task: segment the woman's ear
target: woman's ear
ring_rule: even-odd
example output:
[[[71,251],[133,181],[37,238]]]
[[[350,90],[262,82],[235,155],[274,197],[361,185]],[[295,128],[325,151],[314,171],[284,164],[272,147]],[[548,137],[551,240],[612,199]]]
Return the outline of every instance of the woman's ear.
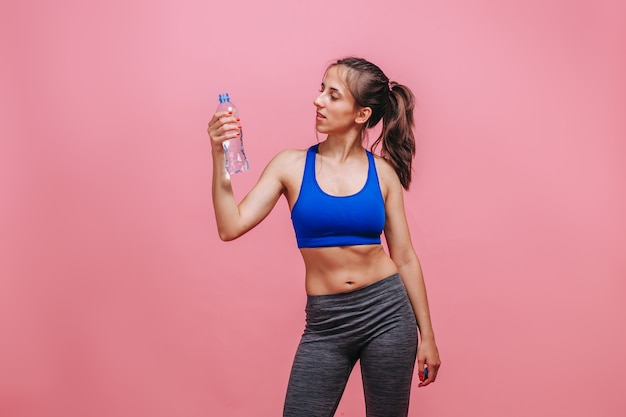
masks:
[[[371,117],[372,111],[370,107],[362,107],[357,110],[355,119],[355,123],[360,124],[365,124],[369,119]]]

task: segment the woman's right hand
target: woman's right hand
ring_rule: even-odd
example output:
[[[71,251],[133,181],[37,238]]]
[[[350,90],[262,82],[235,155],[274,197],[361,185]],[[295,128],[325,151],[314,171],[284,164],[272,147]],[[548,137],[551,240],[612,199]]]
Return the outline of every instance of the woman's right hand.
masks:
[[[241,133],[241,126],[239,123],[240,119],[233,116],[232,112],[224,111],[215,113],[209,123],[207,131],[211,140],[212,148],[215,150],[223,150],[222,145],[223,142],[230,139],[237,138]]]

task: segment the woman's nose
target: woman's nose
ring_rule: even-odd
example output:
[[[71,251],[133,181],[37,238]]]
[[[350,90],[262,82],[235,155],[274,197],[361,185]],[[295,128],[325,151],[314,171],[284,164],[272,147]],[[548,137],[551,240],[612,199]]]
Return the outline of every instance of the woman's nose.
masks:
[[[322,101],[321,99],[322,93],[315,98],[313,102],[314,106],[318,107],[322,107]]]

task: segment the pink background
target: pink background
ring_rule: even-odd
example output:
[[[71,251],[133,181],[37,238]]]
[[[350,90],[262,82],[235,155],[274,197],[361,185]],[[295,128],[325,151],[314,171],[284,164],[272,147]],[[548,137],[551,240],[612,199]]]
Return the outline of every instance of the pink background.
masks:
[[[313,101],[327,63],[346,54],[361,55],[379,64],[391,78],[412,87],[420,102],[415,180],[405,198],[411,231],[425,272],[443,365],[436,385],[414,391],[411,416],[586,416],[623,417],[626,413],[623,377],[626,372],[626,215],[626,4],[622,1],[334,1],[96,1],[4,2],[0,8],[1,62],[0,98],[0,415],[9,417],[194,416],[280,416],[291,360],[304,324],[303,270],[284,200],[260,226],[236,242],[222,243],[216,233],[210,195],[211,165],[206,125],[221,92],[229,92],[241,113],[252,170],[233,179],[237,195],[245,194],[273,154],[286,147],[304,148],[315,142]],[[363,416],[364,409],[359,374],[355,371],[336,416]]]

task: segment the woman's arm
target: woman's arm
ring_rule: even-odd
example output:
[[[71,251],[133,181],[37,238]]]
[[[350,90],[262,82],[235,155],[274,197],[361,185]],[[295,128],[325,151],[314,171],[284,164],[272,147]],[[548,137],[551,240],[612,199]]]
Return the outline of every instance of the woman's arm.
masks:
[[[425,284],[420,263],[412,244],[405,213],[402,187],[393,169],[384,161],[379,168],[387,188],[385,203],[387,218],[384,231],[390,255],[396,265],[403,280],[417,320],[421,341],[418,350],[418,371],[421,382],[418,386],[425,386],[435,381],[439,367],[441,363],[432,326]],[[424,364],[428,365],[428,377],[424,380]]]
[[[209,123],[208,132],[211,139],[213,165],[212,188],[212,198],[219,235],[222,240],[232,240],[242,235],[260,223],[270,212],[283,192],[282,176],[285,163],[285,159],[282,153],[278,155],[268,164],[255,185],[238,205],[235,199],[230,177],[225,168],[222,141],[238,137],[239,133],[238,121],[229,112],[221,112],[215,114]]]

